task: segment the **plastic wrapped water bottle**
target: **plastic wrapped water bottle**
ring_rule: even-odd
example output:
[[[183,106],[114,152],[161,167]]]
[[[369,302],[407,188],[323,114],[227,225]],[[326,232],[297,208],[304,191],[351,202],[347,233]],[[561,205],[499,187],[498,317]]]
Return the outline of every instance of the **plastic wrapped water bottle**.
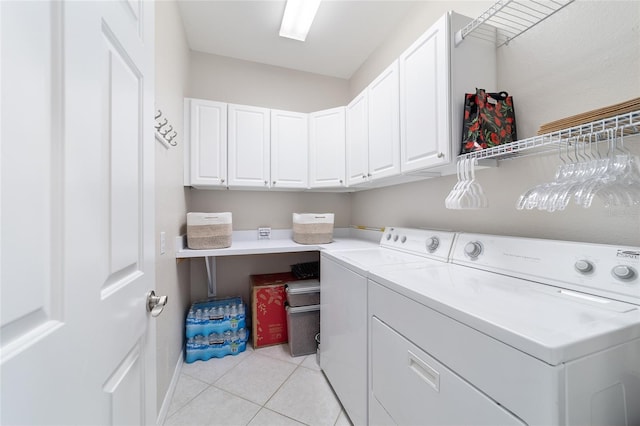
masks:
[[[236,304],[232,304],[234,305],[231,305],[230,314],[230,318],[233,319],[237,319],[238,315],[238,307]]]

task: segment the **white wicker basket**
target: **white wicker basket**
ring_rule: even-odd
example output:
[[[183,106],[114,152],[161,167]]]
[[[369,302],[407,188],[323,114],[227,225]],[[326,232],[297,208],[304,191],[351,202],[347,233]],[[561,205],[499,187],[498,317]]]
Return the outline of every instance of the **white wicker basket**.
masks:
[[[300,244],[323,244],[332,242],[334,219],[334,213],[301,213],[293,213],[293,240]]]
[[[205,213],[191,212],[187,214],[187,244],[190,249],[214,249],[230,247],[232,242],[232,215],[230,212],[214,213]]]

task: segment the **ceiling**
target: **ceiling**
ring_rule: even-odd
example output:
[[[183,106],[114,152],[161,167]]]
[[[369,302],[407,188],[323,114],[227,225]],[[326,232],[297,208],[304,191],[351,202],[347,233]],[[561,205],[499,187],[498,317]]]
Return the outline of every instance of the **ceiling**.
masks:
[[[349,79],[374,50],[397,28],[415,5],[417,1],[391,0],[326,0],[322,1],[305,42],[279,37],[278,34],[286,0],[179,0],[179,6],[189,46],[192,50],[345,79]]]

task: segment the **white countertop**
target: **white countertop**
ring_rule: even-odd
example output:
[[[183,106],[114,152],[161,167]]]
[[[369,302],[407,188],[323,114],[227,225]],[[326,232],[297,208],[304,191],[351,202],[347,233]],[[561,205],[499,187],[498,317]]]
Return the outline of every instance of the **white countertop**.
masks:
[[[296,252],[347,250],[379,246],[382,231],[364,229],[348,228],[335,228],[333,242],[326,244],[308,245],[295,243],[292,238],[292,230],[272,230],[272,238],[267,240],[257,240],[257,231],[252,230],[246,231],[234,231],[232,235],[232,244],[230,248],[195,250],[186,248],[186,236],[177,237],[176,246],[176,258],[210,257],[244,255]]]

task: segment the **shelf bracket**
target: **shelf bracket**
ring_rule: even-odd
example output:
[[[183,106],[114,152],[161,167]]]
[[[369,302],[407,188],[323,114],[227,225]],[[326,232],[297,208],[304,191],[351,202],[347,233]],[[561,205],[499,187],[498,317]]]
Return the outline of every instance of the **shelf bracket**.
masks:
[[[215,297],[217,293],[216,272],[216,256],[205,256],[204,259],[206,268],[208,288],[208,297]]]

